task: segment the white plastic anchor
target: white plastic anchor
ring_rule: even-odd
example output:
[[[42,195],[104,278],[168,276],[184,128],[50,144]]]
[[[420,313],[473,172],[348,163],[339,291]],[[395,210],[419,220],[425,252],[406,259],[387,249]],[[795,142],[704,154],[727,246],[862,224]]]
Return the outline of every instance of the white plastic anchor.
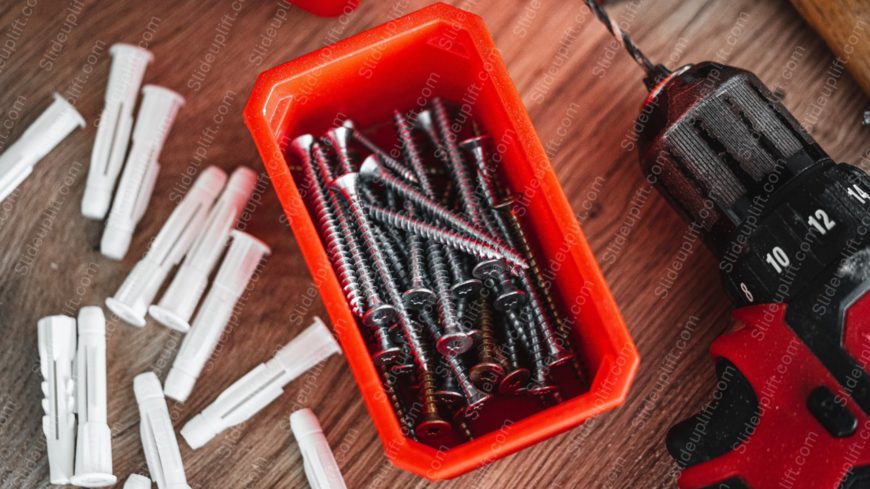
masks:
[[[41,318],[38,322],[38,348],[40,356],[40,369],[44,380],[41,385],[43,396],[42,405],[45,415],[42,419],[44,432],[46,439],[50,473],[50,483],[55,484],[68,484],[74,472],[75,422],[74,405],[75,387],[73,377],[73,363],[76,345],[76,320],[68,316],[58,315]]]
[[[36,164],[75,129],[84,126],[85,121],[76,109],[59,94],[55,93],[53,103],[23,132],[21,136],[0,155],[0,203],[21,184],[31,173]]]
[[[189,489],[186,478],[179,448],[172,425],[168,409],[160,383],[155,373],[149,372],[135,376],[134,381],[134,391],[140,411],[140,434],[144,453],[151,478],[156,482],[159,489]]]
[[[158,304],[149,306],[149,314],[160,323],[172,329],[185,332],[190,329],[189,321],[208,284],[208,278],[214,266],[224,249],[231,230],[235,226],[253,191],[257,178],[256,172],[243,166],[236,169],[231,175],[223,192],[211,210],[202,232],[192,246],[172,281]]]
[[[291,428],[303,458],[303,467],[311,489],[346,489],[346,486],[334,456],[324,435],[317,417],[311,410],[306,408],[293,412],[289,417]]]
[[[158,233],[144,257],[138,262],[114,295],[106,300],[106,304],[112,312],[131,325],[141,327],[145,325],[145,315],[147,310],[172,267],[179,263],[204,225],[208,211],[226,181],[226,173],[215,167],[208,167],[201,174]]]
[[[91,306],[80,309],[78,317],[78,344],[76,358],[76,411],[78,415],[78,434],[76,443],[75,466],[75,473],[71,479],[72,484],[84,487],[103,487],[115,484],[117,478],[112,473],[112,457],[111,432],[107,422],[106,340],[105,333],[105,318],[100,307]]]
[[[238,230],[232,230],[232,242],[202,306],[198,312],[191,330],[184,339],[165,382],[165,395],[180,402],[186,401],[201,371],[211,355],[231,317],[234,308],[239,298],[246,288],[262,257],[270,253],[269,247],[255,237]]]
[[[340,353],[340,347],[320,318],[315,317],[312,324],[289,343],[279,350],[272,359],[257,366],[221,393],[216,400],[188,422],[181,430],[181,434],[191,448],[199,448],[225,429],[245,421],[281,395],[283,391],[283,387],[308,370],[334,353]]]
[[[149,478],[139,474],[131,474],[125,482],[123,489],[151,489],[152,486],[152,482]]]
[[[142,89],[144,96],[137,117],[132,139],[132,146],[115,195],[101,242],[101,253],[109,258],[119,260],[123,258],[129,248],[135,228],[147,208],[159,170],[159,156],[167,136],[179,109],[184,103],[184,99],[174,91],[154,85],[147,85]]]
[[[147,65],[153,60],[153,55],[147,50],[137,46],[123,43],[115,43],[109,50],[112,60],[105,96],[105,103],[101,116],[92,152],[89,172],[81,206],[82,214],[88,218],[101,220],[105,218],[110,206],[115,185],[119,176],[127,149],[133,122],[132,114]]]

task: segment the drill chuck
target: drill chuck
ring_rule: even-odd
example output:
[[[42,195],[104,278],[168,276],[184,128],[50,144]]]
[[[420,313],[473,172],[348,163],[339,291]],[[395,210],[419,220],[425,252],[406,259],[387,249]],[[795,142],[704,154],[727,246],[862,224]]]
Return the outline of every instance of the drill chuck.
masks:
[[[830,159],[756,76],[747,71],[710,62],[704,62],[677,70],[653,89],[643,108],[647,121],[638,137],[643,169],[655,175],[663,191],[688,219],[701,225],[714,245],[726,242],[734,231],[773,193],[813,166]]]
[[[870,182],[864,172],[845,164],[835,164],[757,77],[745,70],[709,62],[680,68],[653,88],[637,125],[641,164],[671,202],[703,234],[719,260],[725,286],[737,305],[787,301],[847,254],[868,244],[866,226],[869,222]]]

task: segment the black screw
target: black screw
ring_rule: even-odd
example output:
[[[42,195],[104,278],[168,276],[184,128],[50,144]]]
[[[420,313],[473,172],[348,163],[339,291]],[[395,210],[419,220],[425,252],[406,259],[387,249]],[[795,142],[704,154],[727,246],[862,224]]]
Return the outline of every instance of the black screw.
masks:
[[[387,376],[383,376],[382,384],[388,399],[397,417],[403,433],[409,437],[415,437],[414,424],[409,413],[403,406],[400,401],[395,389],[394,382],[390,380]]]
[[[449,423],[440,418],[434,395],[434,382],[431,370],[432,366],[427,349],[420,336],[416,325],[411,320],[402,302],[400,294],[393,278],[390,273],[366,215],[361,205],[357,188],[359,174],[355,173],[347,173],[333,180],[332,186],[341,193],[348,205],[350,212],[368,252],[370,258],[390,301],[397,311],[397,323],[406,339],[417,367],[420,385],[420,391],[424,409],[423,420],[416,428],[417,435],[424,439],[436,439],[452,429]]]
[[[482,408],[488,401],[492,399],[491,395],[486,393],[479,389],[470,381],[466,368],[463,366],[459,356],[443,356],[454,375],[465,399],[465,406],[459,414],[466,416],[470,415]],[[422,320],[430,334],[437,342],[441,337],[441,332],[435,323],[434,318],[431,317],[431,311],[424,311]]]
[[[498,238],[492,236],[482,229],[468,222],[460,216],[454,213],[445,207],[394,176],[380,165],[377,156],[371,155],[365,159],[360,167],[359,175],[364,179],[376,180],[388,187],[427,213],[432,217],[445,223],[454,229],[468,236],[477,236],[480,240],[485,241],[497,249],[504,255],[517,256],[514,252]]]
[[[530,263],[530,267],[520,271],[519,278],[528,298],[535,323],[539,326],[551,358],[550,368],[575,360],[575,355],[566,348],[567,338],[562,335],[563,331],[561,323],[555,324],[556,310],[551,297],[546,303],[540,292],[543,278],[538,267],[538,272],[534,277],[530,268],[537,268],[536,263],[521,228],[512,212],[508,217],[508,223],[500,212],[496,211],[492,216],[495,223],[511,247],[524,249],[525,254],[524,258]],[[484,145],[488,138],[483,136],[464,141],[463,146],[472,153],[478,169],[480,188],[490,207],[496,207],[496,191],[493,185],[494,179],[489,171]],[[499,290],[503,291],[508,290],[508,294],[501,306],[513,306],[526,299],[509,294],[512,283],[505,273],[496,269],[492,271],[493,280],[500,284]]]
[[[405,266],[407,259],[403,256],[404,250],[394,243],[382,228],[374,226],[372,230],[378,240],[378,244],[386,259],[391,272],[398,286],[404,289],[410,286],[410,281]]]
[[[406,157],[417,176],[424,195],[431,199],[435,199],[435,193],[413,140],[409,124],[402,114],[396,111],[394,115],[395,126]],[[482,286],[480,281],[468,275],[462,262],[462,258],[454,247],[445,249],[448,264],[451,269],[451,274],[455,280],[452,290],[455,296],[461,300],[476,295]]]
[[[547,377],[548,369],[545,363],[542,347],[536,332],[533,329],[525,330],[525,324],[531,324],[531,320],[526,313],[526,320],[521,319],[520,315],[517,311],[509,310],[505,314],[512,331],[523,344],[529,354],[532,362],[534,379],[528,391],[533,394],[542,397],[546,397],[554,392],[556,388],[548,383]]]
[[[507,224],[510,230],[508,241],[520,251],[527,262],[534,279],[534,282],[542,296],[551,319],[556,323],[560,336],[567,341],[571,336],[563,321],[559,317],[559,310],[552,295],[538,263],[532,251],[526,235],[522,228],[516,215],[512,210],[513,198],[507,198],[493,207],[496,213],[507,217]]]
[[[352,132],[349,127],[339,126],[328,131],[326,137],[328,141],[333,148],[336,154],[339,166],[340,174],[349,173],[355,171],[350,158],[348,147]]]
[[[474,183],[470,175],[457,145],[455,133],[451,130],[449,117],[443,102],[439,97],[432,100],[434,120],[437,130],[441,137],[442,147],[446,154],[451,171],[459,189],[461,204],[466,214],[472,218],[472,222],[479,228],[483,228],[483,222],[481,216],[481,210],[477,204],[474,189]]]
[[[360,132],[356,130],[352,122],[348,119],[342,126],[349,130],[352,137],[375,155],[392,171],[408,182],[417,183],[417,178],[401,163],[393,158],[386,152],[375,144]]]
[[[418,310],[430,306],[435,303],[436,297],[434,292],[427,286],[426,279],[426,270],[424,258],[424,252],[422,239],[417,235],[412,233],[408,233],[408,241],[411,275],[411,281],[410,288],[403,293],[403,300],[406,306],[410,310]],[[414,216],[414,210],[412,206],[408,206],[407,211],[410,216]]]
[[[526,368],[521,366],[518,353],[516,333],[509,328],[505,328],[504,342],[501,346],[501,350],[506,358],[507,370],[506,374],[499,384],[499,393],[506,394],[514,393],[523,388],[528,382],[531,376],[530,371]]]
[[[436,348],[443,356],[454,356],[465,352],[472,346],[473,342],[472,334],[465,330],[458,319],[450,290],[448,270],[443,252],[437,243],[430,241],[427,246],[430,268],[435,286],[435,291],[438,298],[436,302],[440,323],[443,329],[443,333],[436,343]]]
[[[415,119],[415,126],[424,131],[427,135],[435,151],[435,156],[442,161],[445,165],[449,166],[449,162],[447,154],[440,141],[435,125],[431,110],[422,110],[417,115]]]
[[[472,156],[477,168],[477,189],[480,191],[482,199],[486,205],[488,211],[492,209],[498,201],[497,197],[498,193],[494,184],[495,180],[488,165],[484,146],[490,137],[484,135],[470,138],[460,143],[459,146],[469,152]],[[499,216],[491,212],[485,212],[481,211],[480,213],[486,227],[492,234],[508,237],[510,230]]]
[[[400,229],[408,233],[412,233],[431,241],[454,248],[468,254],[476,256],[482,259],[504,259],[520,268],[525,265],[524,259],[510,250],[500,249],[473,237],[469,237],[424,221],[403,215],[391,210],[368,204],[362,203],[362,207],[371,218],[385,225]]]
[[[507,271],[505,264],[502,260],[486,260],[477,264],[472,271],[474,276],[484,281],[484,283],[493,288],[496,295],[494,302],[495,307],[501,311],[518,308],[526,302],[526,294],[514,285]]]
[[[340,232],[335,205],[325,187],[325,183],[319,176],[314,167],[311,156],[311,149],[315,139],[310,135],[304,135],[296,138],[291,142],[290,147],[298,156],[310,193],[311,201],[320,226],[324,234],[326,249],[335,268],[340,282],[351,309],[357,317],[362,316],[364,307],[360,286],[352,262],[353,258],[346,242],[347,235]]]
[[[481,298],[474,304],[478,309],[478,322],[480,333],[480,339],[478,343],[478,363],[473,366],[470,371],[470,378],[476,385],[485,391],[492,391],[501,381],[505,374],[503,359],[496,343],[492,310],[488,306],[485,298]]]
[[[376,342],[378,349],[372,356],[378,366],[384,368],[400,360],[403,355],[402,349],[395,345],[390,338],[388,328],[396,321],[397,312],[394,307],[384,302],[375,284],[372,272],[365,260],[356,236],[347,217],[349,212],[343,204],[334,194],[330,193],[330,200],[335,212],[335,218],[342,236],[346,238],[347,250],[355,266],[355,270],[358,275],[360,288],[364,296],[366,306],[365,311],[362,315],[362,322],[371,330]],[[312,163],[321,180],[333,178],[322,148],[315,142],[312,147],[314,156]]]
[[[434,192],[428,175],[413,139],[409,125],[404,116],[399,111],[394,111],[394,123],[396,130],[405,158],[415,175],[423,193],[430,198],[434,197]]]
[[[436,370],[437,377],[441,380],[441,384],[435,393],[435,397],[442,406],[449,411],[453,411],[457,407],[465,401],[465,397],[460,392],[455,378],[446,361],[442,358],[439,362],[439,365]]]
[[[484,144],[488,136],[479,136],[464,141],[459,145],[471,153],[478,168],[478,187],[483,194],[483,199],[486,205],[486,209],[476,208],[486,227],[492,234],[499,235],[509,239],[509,229],[501,217],[492,212],[496,193],[493,187],[493,180],[489,172],[484,151]],[[516,287],[504,267],[492,262],[483,262],[478,265],[473,273],[478,278],[486,278],[488,285],[494,289],[497,295],[495,306],[501,310],[517,307],[526,301],[525,293]]]

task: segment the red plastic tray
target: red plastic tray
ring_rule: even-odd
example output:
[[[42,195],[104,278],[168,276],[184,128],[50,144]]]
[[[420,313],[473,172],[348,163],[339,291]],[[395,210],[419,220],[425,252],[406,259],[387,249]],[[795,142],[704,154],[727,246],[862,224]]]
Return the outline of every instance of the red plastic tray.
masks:
[[[351,13],[358,5],[360,0],[289,0],[295,5],[316,15],[324,17],[336,17],[344,13]]]
[[[557,180],[519,96],[480,17],[443,4],[435,4],[261,73],[245,109],[245,119],[311,272],[389,459],[400,467],[430,479],[451,478],[581,424],[585,420],[623,403],[639,362],[638,354],[569,204]],[[585,393],[443,452],[404,437],[386,395],[361,333],[343,295],[311,216],[307,211],[281,146],[303,133],[320,135],[349,116],[360,128],[391,119],[391,110],[417,108],[433,95],[473,106],[474,117],[503,154],[499,172],[524,206],[523,222],[544,268],[554,273],[552,287],[568,316],[574,342],[589,378],[589,389]]]

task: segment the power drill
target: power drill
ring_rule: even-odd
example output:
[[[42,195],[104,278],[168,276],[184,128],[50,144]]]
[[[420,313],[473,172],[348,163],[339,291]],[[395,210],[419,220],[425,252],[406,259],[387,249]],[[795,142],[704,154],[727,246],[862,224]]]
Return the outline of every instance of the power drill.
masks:
[[[636,123],[641,166],[675,208],[701,233],[718,259],[724,286],[735,305],[736,326],[711,344],[718,377],[712,400],[700,413],[672,427],[667,436],[667,449],[683,470],[678,481],[680,488],[774,488],[849,489],[870,488],[870,293],[870,177],[857,167],[833,161],[758,78],[748,71],[711,62],[685,66],[672,72],[649,61],[594,0],[585,1],[589,7],[646,72],[645,82],[650,91]]]

